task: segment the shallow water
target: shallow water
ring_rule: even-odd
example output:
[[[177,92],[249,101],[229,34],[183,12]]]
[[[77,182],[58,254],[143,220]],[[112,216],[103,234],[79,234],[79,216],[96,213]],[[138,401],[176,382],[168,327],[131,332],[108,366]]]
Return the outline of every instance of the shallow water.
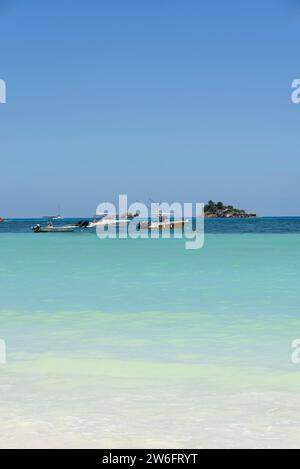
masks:
[[[94,233],[81,233],[38,235],[29,232],[31,221],[3,224],[0,229],[0,337],[6,341],[8,362],[0,367],[0,399],[1,447],[300,447],[300,366],[291,363],[291,342],[300,336],[300,298],[299,294],[300,260],[298,219],[287,219],[282,226],[279,219],[264,219],[269,228],[262,230],[261,220],[248,221],[256,233],[245,233],[244,219],[239,233],[233,220],[209,220],[206,224],[205,247],[197,251],[186,251],[182,240],[99,240]],[[228,233],[228,222],[235,226],[235,233]]]

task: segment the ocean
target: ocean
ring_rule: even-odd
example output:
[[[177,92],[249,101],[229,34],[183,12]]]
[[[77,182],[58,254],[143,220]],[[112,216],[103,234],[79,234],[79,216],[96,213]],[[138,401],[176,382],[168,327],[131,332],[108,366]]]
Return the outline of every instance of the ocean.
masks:
[[[0,338],[6,343],[6,364],[0,364],[0,447],[137,448],[245,448],[300,447],[300,365],[292,362],[292,342],[300,337],[300,218],[258,218],[254,219],[210,219],[205,221],[205,244],[201,250],[186,250],[182,239],[98,239],[95,232],[33,234],[30,229],[38,220],[10,220],[0,225]]]

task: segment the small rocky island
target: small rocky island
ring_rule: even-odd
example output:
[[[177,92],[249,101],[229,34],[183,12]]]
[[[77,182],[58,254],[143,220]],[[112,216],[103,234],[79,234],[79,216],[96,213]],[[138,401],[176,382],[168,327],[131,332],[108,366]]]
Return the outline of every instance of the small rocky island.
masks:
[[[231,205],[226,205],[222,202],[218,202],[216,203],[211,200],[205,205],[204,212],[205,218],[252,218],[256,217],[256,213],[249,213],[242,209],[238,209]]]

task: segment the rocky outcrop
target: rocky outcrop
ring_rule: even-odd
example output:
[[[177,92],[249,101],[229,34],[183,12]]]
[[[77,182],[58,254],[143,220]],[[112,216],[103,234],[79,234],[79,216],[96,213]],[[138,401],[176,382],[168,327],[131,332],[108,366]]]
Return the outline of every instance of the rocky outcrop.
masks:
[[[206,218],[255,218],[257,213],[249,213],[244,210],[235,208],[231,205],[226,205],[221,202],[216,203],[211,200],[205,205],[204,214]]]

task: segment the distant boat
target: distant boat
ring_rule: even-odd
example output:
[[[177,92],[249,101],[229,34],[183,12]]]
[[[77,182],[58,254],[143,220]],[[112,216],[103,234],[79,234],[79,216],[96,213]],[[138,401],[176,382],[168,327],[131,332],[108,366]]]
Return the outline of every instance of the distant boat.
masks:
[[[61,216],[60,204],[58,207],[57,215],[47,216],[42,217],[45,219],[52,220],[59,220],[63,219],[63,216]]]
[[[1,216],[0,219],[0,223],[3,223],[5,221]]]

